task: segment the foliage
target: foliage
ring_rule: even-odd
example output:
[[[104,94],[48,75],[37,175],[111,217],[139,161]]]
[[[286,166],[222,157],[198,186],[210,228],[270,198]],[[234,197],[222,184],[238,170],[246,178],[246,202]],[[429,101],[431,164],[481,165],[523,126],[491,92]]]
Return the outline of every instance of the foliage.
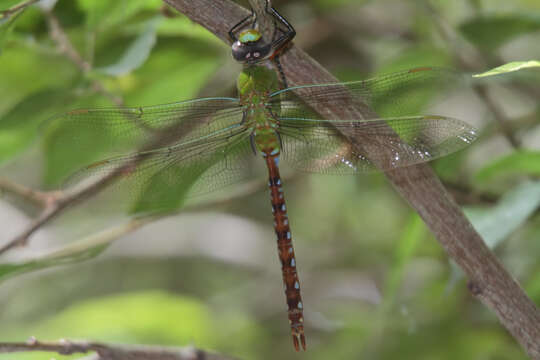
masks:
[[[114,211],[123,189],[119,188],[77,207],[35,236],[43,242],[16,258],[0,258],[0,340],[22,341],[32,334],[42,340],[77,337],[113,342],[194,345],[247,358],[293,358],[285,314],[266,196],[264,191],[192,214],[181,214],[150,225],[124,240],[112,242],[125,233],[121,225],[110,232],[102,229],[126,220]],[[438,2],[434,11],[443,16],[460,42],[454,43],[440,33],[441,21],[423,2],[324,0],[310,2],[273,0],[274,5],[297,27],[297,43],[343,80],[357,80],[409,68],[430,65],[454,68],[466,73],[462,78],[490,85],[497,103],[510,116],[510,128],[522,142],[521,150],[510,147],[496,121],[470,90],[462,92],[443,86],[421,92],[403,88],[392,89],[393,98],[374,99],[380,107],[393,104],[414,114],[426,108],[467,121],[479,128],[482,138],[468,149],[434,163],[435,170],[467,210],[472,223],[537,303],[540,299],[540,227],[538,186],[540,130],[537,97],[540,81],[538,61],[529,55],[540,53],[539,26],[537,1],[520,1],[513,4],[465,1]],[[492,314],[468,296],[464,282],[448,263],[446,255],[411,209],[398,197],[379,173],[360,177],[299,176],[285,185],[306,309],[309,358],[372,359],[525,359],[525,355]],[[232,96],[239,67],[232,64],[228,47],[182,15],[164,17],[160,0],[58,0],[52,11],[74,48],[90,68],[73,61],[49,33],[47,15],[37,4],[0,19],[0,175],[36,188],[55,189],[75,170],[123,146],[132,129],[84,128],[51,121],[52,116],[74,109],[116,106],[119,98],[128,106],[145,106],[207,96]],[[12,235],[27,221],[27,207],[16,213],[10,196],[0,198],[0,227]],[[180,186],[155,195],[177,207],[185,205],[185,195],[200,173]],[[472,45],[487,64],[464,70],[456,59]],[[144,192],[164,185],[167,180],[155,177],[140,186]],[[12,0],[0,3],[0,11],[20,3]],[[145,212],[144,201],[138,201],[131,210]],[[39,359],[44,354],[32,354],[18,358]],[[396,109],[388,108],[386,115],[394,116]]]

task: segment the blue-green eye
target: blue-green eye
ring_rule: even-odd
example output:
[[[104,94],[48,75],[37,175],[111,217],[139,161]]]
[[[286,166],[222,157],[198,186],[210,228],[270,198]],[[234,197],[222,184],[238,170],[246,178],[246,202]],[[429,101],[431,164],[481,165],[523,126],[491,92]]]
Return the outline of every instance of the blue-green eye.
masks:
[[[258,30],[253,29],[249,29],[244,31],[243,31],[239,34],[238,39],[243,44],[255,42],[261,39],[262,35],[261,34]]]

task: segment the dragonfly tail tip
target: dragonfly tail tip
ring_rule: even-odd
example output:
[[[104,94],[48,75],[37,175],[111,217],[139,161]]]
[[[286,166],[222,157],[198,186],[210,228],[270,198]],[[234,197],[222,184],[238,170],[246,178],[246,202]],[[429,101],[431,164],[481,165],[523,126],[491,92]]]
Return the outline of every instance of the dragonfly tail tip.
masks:
[[[302,349],[302,350],[306,351],[306,342],[305,337],[303,332],[301,333],[293,333],[292,335],[294,347],[297,352],[301,351],[300,350],[300,345]]]

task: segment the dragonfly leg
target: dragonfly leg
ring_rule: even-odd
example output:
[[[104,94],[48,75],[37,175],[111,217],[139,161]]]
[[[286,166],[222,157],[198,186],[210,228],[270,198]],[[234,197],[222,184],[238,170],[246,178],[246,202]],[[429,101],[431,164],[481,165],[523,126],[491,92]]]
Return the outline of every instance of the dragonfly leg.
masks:
[[[282,82],[284,88],[288,88],[288,84],[280,61],[279,57],[281,53],[284,49],[287,44],[296,36],[296,32],[293,26],[278,12],[271,5],[269,0],[266,0],[266,12],[273,16],[275,28],[274,29],[274,34],[272,40],[272,48],[276,49],[273,54],[271,58],[276,66]],[[287,30],[280,29],[283,33],[280,37],[276,38],[277,32],[279,27],[276,20],[285,26]]]
[[[266,2],[266,11],[271,15],[283,25],[288,29],[282,33],[284,34],[277,39],[273,39],[272,47],[276,49],[276,53],[279,53],[282,48],[288,43],[296,36],[296,32],[293,26],[276,10],[271,6],[268,0]]]
[[[254,133],[251,133],[250,136],[250,143],[252,150],[255,156],[256,154],[257,156],[257,149],[255,141],[255,137]]]
[[[283,143],[281,135],[277,130],[275,133],[279,141],[280,147],[282,150],[283,148]]]
[[[279,54],[273,57],[273,61],[276,66],[277,69],[280,76],[280,79],[282,83],[284,89],[288,88],[288,83],[283,70],[279,56]]]
[[[243,19],[238,23],[231,28],[228,33],[230,38],[232,42],[235,42],[239,40],[236,36],[236,32],[243,27],[247,23],[251,21],[253,24],[256,20],[255,13],[253,9],[251,13],[251,14],[246,17]]]

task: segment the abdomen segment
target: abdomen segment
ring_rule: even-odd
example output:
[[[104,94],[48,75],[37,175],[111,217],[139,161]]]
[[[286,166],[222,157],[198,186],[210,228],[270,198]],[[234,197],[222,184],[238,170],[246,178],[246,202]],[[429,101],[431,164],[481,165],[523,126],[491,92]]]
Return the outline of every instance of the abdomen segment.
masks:
[[[305,351],[306,345],[303,326],[303,305],[300,290],[300,285],[296,268],[296,261],[292,243],[292,239],[282,186],[282,182],[280,176],[278,167],[279,157],[279,153],[275,154],[268,152],[265,156],[269,172],[269,186],[271,194],[271,200],[275,231],[277,236],[278,252],[282,267],[282,273],[288,307],[288,316],[291,328],[291,332],[295,348],[298,352],[301,346]]]

